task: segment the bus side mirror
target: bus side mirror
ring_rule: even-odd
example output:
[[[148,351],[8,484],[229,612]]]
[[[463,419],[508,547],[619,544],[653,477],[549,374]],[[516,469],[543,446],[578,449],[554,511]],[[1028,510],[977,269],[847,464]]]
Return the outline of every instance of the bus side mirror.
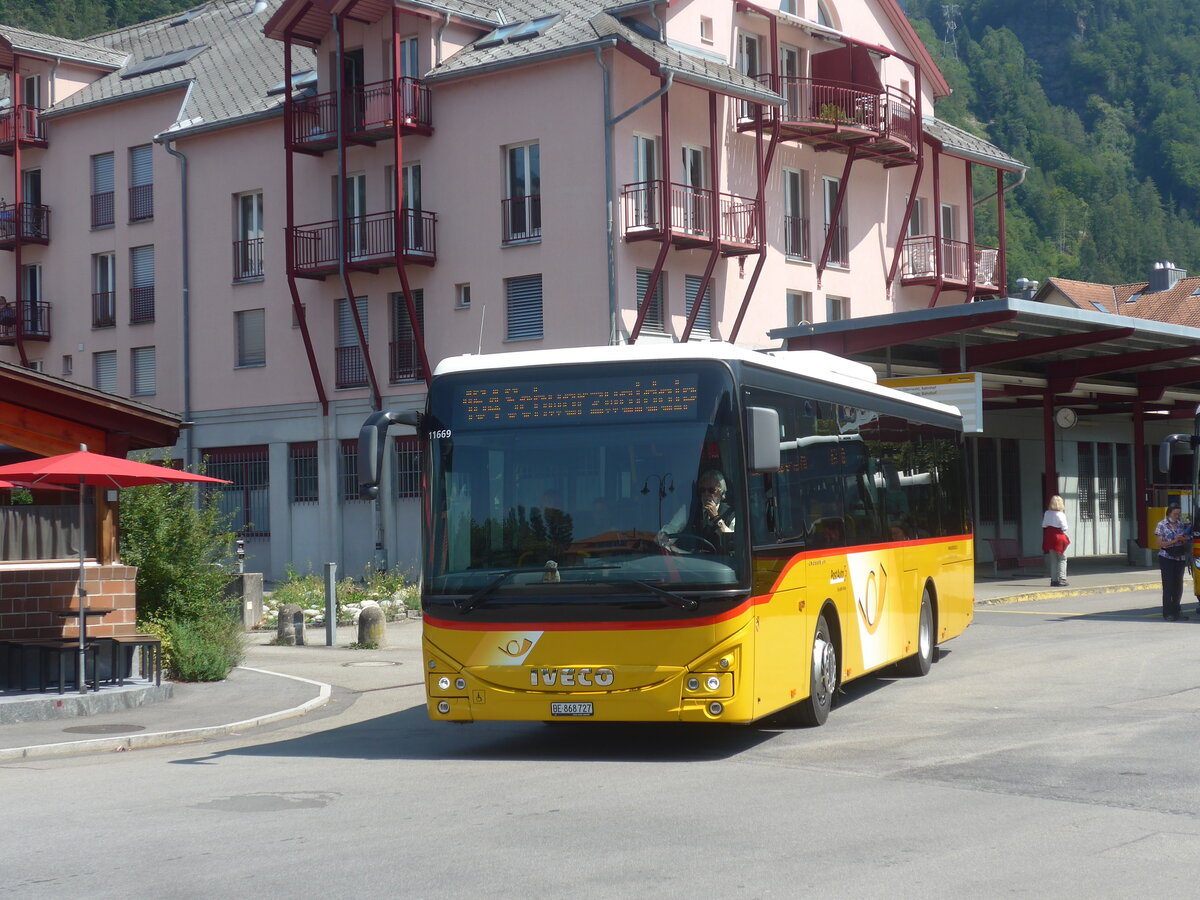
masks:
[[[1164,438],[1160,445],[1158,464],[1159,471],[1163,473],[1169,473],[1171,468],[1171,460],[1178,444],[1180,453],[1191,453],[1191,435],[1183,434],[1171,434]]]
[[[749,460],[748,468],[751,473],[777,472],[780,467],[780,428],[778,412],[774,409],[761,407],[747,407],[746,412],[746,425]]]
[[[359,495],[361,499],[374,499],[378,492],[379,483],[382,477],[382,467],[384,455],[381,450],[385,445],[387,431],[390,426],[395,424],[419,427],[422,415],[419,410],[404,410],[400,411],[378,411],[369,416],[360,429],[358,449],[358,475]]]

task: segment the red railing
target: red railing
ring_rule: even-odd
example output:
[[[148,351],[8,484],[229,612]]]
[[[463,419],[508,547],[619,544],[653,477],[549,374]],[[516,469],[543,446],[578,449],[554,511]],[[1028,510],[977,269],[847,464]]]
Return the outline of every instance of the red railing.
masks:
[[[360,347],[356,345],[335,347],[336,373],[336,388],[362,387],[368,383],[365,360]]]
[[[784,216],[784,225],[785,251],[787,256],[811,261],[811,253],[808,217],[792,216]]]
[[[43,110],[37,107],[25,105],[19,105],[14,108],[0,112],[0,145],[6,146],[13,144],[16,137],[23,141],[45,141],[45,133],[43,125],[40,117]]]
[[[384,263],[395,255],[397,228],[396,218],[391,211],[349,218],[345,231],[345,258],[352,263],[379,261]],[[294,254],[294,264],[297,271],[332,269],[339,265],[339,220],[295,226],[290,230]],[[405,209],[401,213],[399,227],[402,254],[409,257],[436,259],[436,215],[430,211]]]
[[[406,76],[396,82],[382,81],[355,88],[351,97],[351,131],[375,131],[394,127],[393,90],[399,90],[400,120],[403,126],[431,127],[430,110],[430,95],[428,87],[418,79]]]
[[[709,189],[674,183],[669,186],[671,230],[679,235],[693,236],[699,240],[713,240],[712,209],[712,193]],[[722,192],[718,198],[718,239],[724,243],[749,245],[754,243],[757,230],[758,200],[751,198]],[[642,230],[661,231],[661,217],[659,203],[663,184],[660,180],[628,184],[623,187],[625,229],[628,234]]]
[[[233,280],[237,282],[260,278],[264,275],[263,254],[263,237],[257,237],[233,242]]]
[[[999,250],[991,247],[974,246],[967,242],[950,239],[941,239],[941,276],[954,281],[967,282],[971,277],[971,262],[974,261],[974,284],[982,286],[994,286]],[[934,278],[939,274],[936,254],[937,238],[931,234],[906,238],[903,244],[901,256],[901,275],[905,278]]]
[[[424,374],[417,349],[417,343],[415,339],[391,341],[389,345],[390,365],[390,382],[394,383],[423,380]]]
[[[889,86],[884,100],[885,118],[885,136],[902,142],[915,149],[919,146],[922,128],[915,99],[906,93]]]
[[[623,187],[624,209],[624,220],[626,232],[637,230],[652,230],[656,231],[661,229],[661,181],[648,181],[637,183],[627,184]]]
[[[144,285],[130,288],[130,324],[136,324],[154,321],[155,315],[155,285]]]
[[[114,209],[114,196],[113,192],[91,194],[91,228],[112,226],[115,222]]]
[[[919,145],[921,130],[915,98],[891,85],[883,91],[865,90],[859,86],[808,77],[779,77],[779,93],[785,99],[779,113],[782,122],[801,125],[817,123],[873,132],[879,136],[902,142],[913,148]],[[776,82],[770,73],[757,76],[758,80],[769,87]],[[763,107],[748,105],[743,112],[743,118],[753,117],[754,111]]]
[[[115,307],[115,292],[114,291],[92,293],[92,328],[116,326]]]
[[[333,139],[336,135],[337,115],[336,93],[328,92],[295,101],[293,105],[292,126],[292,141],[297,144],[319,142]]]
[[[754,244],[757,231],[757,219],[758,203],[755,199],[721,192],[718,201],[719,205],[720,225],[719,240],[724,243],[747,245]]]
[[[540,195],[529,195],[529,196],[509,198],[502,201],[503,232],[502,241],[506,243],[535,240],[541,237],[541,220]]]
[[[153,184],[133,186],[129,188],[129,222],[135,222],[145,221],[153,218]]]
[[[0,205],[0,242],[14,242],[19,235],[22,240],[48,241],[50,208],[46,205],[26,203],[17,204],[5,203]]]
[[[19,305],[16,301],[0,304],[0,341],[11,342],[17,338],[19,316],[22,327],[20,332],[25,339],[50,340],[50,302],[42,300],[24,300]]]

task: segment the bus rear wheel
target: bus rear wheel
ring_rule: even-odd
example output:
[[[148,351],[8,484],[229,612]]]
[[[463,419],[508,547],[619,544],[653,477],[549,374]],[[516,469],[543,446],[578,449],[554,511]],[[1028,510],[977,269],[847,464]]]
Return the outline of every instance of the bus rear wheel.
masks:
[[[934,631],[932,603],[928,587],[926,587],[922,594],[917,641],[917,653],[900,661],[897,666],[899,673],[909,677],[920,677],[926,675],[929,671],[935,655]]]
[[[824,724],[828,717],[838,683],[839,664],[837,651],[825,615],[821,614],[817,620],[810,657],[810,688],[808,697],[791,708],[789,718],[797,724],[806,727],[814,727]]]

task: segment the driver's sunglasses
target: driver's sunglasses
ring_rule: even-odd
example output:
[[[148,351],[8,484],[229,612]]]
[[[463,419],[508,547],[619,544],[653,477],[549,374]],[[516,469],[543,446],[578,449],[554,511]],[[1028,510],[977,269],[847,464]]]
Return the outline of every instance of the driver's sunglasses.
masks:
[[[703,485],[698,488],[701,493],[719,493],[722,489],[717,485]]]

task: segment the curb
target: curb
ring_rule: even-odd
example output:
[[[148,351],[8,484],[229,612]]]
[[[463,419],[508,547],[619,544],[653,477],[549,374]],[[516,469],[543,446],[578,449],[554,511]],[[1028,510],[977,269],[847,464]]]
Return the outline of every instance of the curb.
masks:
[[[188,729],[83,740],[5,749],[0,749],[0,762],[5,761],[67,756],[76,754],[125,751],[201,741],[241,730],[259,727],[306,714],[327,704],[332,690],[329,684],[300,677],[247,666],[239,666],[245,670],[289,679],[313,685],[319,689],[317,696],[299,706],[232,723]]]
[[[1090,587],[1084,586],[1074,588],[1034,591],[997,598],[975,601],[976,606],[999,605],[1040,600],[1065,598],[1098,594],[1122,593],[1149,590],[1161,588],[1161,581]]]

